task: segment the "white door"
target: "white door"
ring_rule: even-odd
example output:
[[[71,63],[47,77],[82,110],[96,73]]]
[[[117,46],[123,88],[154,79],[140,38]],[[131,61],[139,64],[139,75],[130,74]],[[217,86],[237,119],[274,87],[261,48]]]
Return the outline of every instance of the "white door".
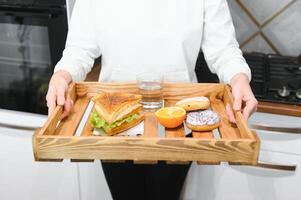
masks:
[[[79,163],[80,184],[81,186],[81,200],[111,200],[112,198],[107,184],[104,175],[101,165],[100,161],[94,161],[96,162],[86,163]]]
[[[18,130],[16,129],[0,127],[0,199],[3,200],[80,200],[77,168],[77,164],[68,162],[63,163],[45,162],[35,162],[34,160],[32,148],[32,137],[33,131]],[[12,125],[20,123],[22,120],[22,126],[33,124],[38,121],[43,121],[36,118],[25,119],[21,114],[10,114],[5,117],[6,113],[2,112],[0,114],[0,124],[6,123],[9,121]]]
[[[261,141],[260,148],[263,150],[279,152],[287,153],[291,153],[301,155],[301,117],[295,117],[291,116],[279,115],[265,113],[261,113],[257,112],[250,118],[249,122],[249,126],[256,129],[257,134]],[[293,133],[285,132],[289,129],[294,129]],[[265,130],[260,129],[260,126],[263,126]],[[272,129],[283,129],[276,131]]]
[[[183,199],[186,200],[301,200],[301,192],[300,188],[301,182],[301,169],[297,166],[301,166],[301,156],[290,154],[265,151],[261,151],[260,156],[261,161],[272,163],[283,164],[297,165],[296,171],[284,171],[272,169],[266,169],[254,167],[242,166],[230,166],[226,165],[218,166],[201,166],[193,165],[187,178],[185,187],[183,193]]]

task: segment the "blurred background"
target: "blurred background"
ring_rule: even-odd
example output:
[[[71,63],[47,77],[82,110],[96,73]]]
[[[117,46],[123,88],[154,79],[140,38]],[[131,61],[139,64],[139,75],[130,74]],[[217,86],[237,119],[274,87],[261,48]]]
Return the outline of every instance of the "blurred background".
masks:
[[[248,52],[276,53],[284,55],[297,56],[301,53],[301,23],[299,22],[301,18],[301,0],[229,0],[228,1],[236,31],[236,35],[243,51]]]
[[[64,48],[68,27],[68,23],[75,0],[0,0],[0,157],[1,161],[0,170],[0,200],[88,200],[111,199],[102,171],[100,162],[82,163],[72,163],[66,160],[62,162],[35,162],[33,157],[32,144],[32,137],[36,129],[44,124],[47,119],[47,110],[45,98],[49,81],[55,65],[61,57]],[[226,163],[216,166],[194,165],[190,173],[184,193],[187,200],[209,199],[215,200],[222,199],[227,200],[282,199],[301,200],[300,185],[301,175],[299,166],[295,171],[287,171],[283,165],[301,166],[301,136],[300,132],[301,105],[301,0],[227,0],[232,15],[237,37],[246,59],[252,71],[252,89],[259,100],[259,110],[250,119],[248,123],[257,133],[261,141],[260,160],[271,165],[275,163],[280,169],[264,169],[240,166],[230,166]],[[208,70],[201,51],[195,69],[199,82],[218,82],[218,78]],[[101,68],[101,59],[97,59],[91,72],[86,79],[90,81],[97,81],[99,72]]]
[[[0,0],[0,96],[0,108],[10,109],[29,112],[47,114],[45,98],[49,80],[56,62],[60,59],[64,47],[68,26],[68,20],[75,0],[8,0]],[[301,0],[228,0],[228,2],[236,31],[236,35],[245,57],[252,71],[253,78],[251,84],[254,92],[259,100],[291,104],[301,104],[301,69],[300,65],[301,43],[301,23],[297,22],[301,19]],[[218,78],[208,70],[208,69],[201,51],[196,66],[196,71],[199,82],[218,82]],[[88,75],[87,80],[96,81],[100,70],[100,59],[97,59],[93,72]]]
[[[236,36],[241,48],[244,52],[244,56],[252,71],[252,77],[251,86],[257,98],[262,101],[297,105],[301,105],[301,24],[299,21],[301,18],[301,0],[228,0],[228,2],[236,31]],[[199,82],[218,82],[217,75],[211,74],[208,68],[201,52],[196,65],[196,71]]]

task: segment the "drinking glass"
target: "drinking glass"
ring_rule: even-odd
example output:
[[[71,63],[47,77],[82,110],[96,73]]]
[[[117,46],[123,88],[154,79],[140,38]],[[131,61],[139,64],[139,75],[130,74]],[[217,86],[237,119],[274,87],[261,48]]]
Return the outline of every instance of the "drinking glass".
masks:
[[[142,104],[144,109],[147,110],[155,110],[161,108],[163,105],[163,93],[162,89],[163,83],[163,75],[162,75],[158,73],[141,73],[136,76],[136,81],[139,92],[142,96],[142,99],[140,103]]]

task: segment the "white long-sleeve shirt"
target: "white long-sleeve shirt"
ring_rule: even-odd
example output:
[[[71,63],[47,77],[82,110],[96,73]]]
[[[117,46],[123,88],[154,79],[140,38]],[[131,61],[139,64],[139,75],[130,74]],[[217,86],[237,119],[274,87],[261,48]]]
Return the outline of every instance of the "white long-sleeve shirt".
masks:
[[[230,83],[231,78],[238,73],[243,72],[251,79],[250,69],[246,63],[235,37],[235,32],[226,0],[77,0],[72,15],[66,45],[62,58],[55,67],[55,71],[63,69],[71,74],[73,81],[82,81],[93,65],[95,58],[102,56],[102,67],[99,81],[134,81],[137,73],[148,72],[158,72],[163,74],[166,81],[196,82],[195,65],[200,49],[204,52],[205,58],[211,71],[217,74],[221,82]]]

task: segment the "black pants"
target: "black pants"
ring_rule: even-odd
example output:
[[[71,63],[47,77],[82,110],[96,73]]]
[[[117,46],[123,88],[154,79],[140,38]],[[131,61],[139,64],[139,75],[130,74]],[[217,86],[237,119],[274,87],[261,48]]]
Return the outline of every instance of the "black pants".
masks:
[[[136,165],[131,162],[123,163],[102,163],[102,167],[113,198],[115,200],[178,200],[181,192],[182,187],[189,169],[190,165],[168,165],[160,162],[156,165]]]

